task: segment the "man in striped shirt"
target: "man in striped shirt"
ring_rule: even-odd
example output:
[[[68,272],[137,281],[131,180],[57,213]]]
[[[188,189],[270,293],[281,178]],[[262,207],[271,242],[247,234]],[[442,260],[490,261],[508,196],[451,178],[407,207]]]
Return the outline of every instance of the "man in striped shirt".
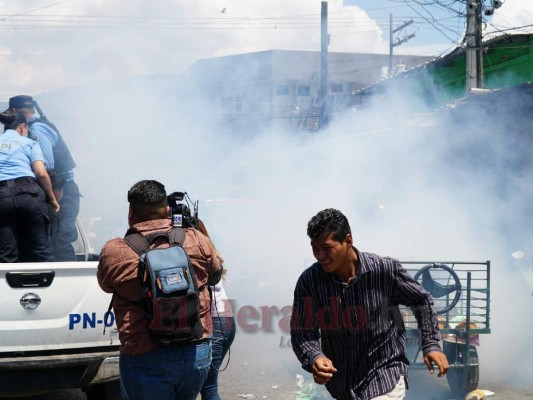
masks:
[[[291,340],[293,349],[303,368],[312,373],[316,384],[325,384],[328,391],[334,398],[342,400],[360,400],[403,399],[405,395],[408,361],[405,354],[406,334],[399,308],[400,304],[411,307],[418,322],[425,364],[432,374],[436,363],[441,378],[448,369],[448,362],[439,345],[440,335],[431,297],[406,271],[397,260],[368,253],[361,252],[353,246],[353,239],[347,218],[339,210],[327,209],[320,212],[309,221],[307,231],[315,258],[319,261],[301,273],[294,292],[294,306],[291,321]]]

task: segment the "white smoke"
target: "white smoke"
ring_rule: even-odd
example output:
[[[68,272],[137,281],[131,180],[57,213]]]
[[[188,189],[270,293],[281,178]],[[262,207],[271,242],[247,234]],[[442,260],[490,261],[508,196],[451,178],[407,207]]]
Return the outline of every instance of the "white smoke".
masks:
[[[406,93],[392,94],[386,103],[336,119],[327,130],[312,134],[268,130],[248,138],[229,133],[213,119],[208,98],[193,99],[194,91],[177,76],[198,58],[273,48],[319,50],[320,1],[270,1],[246,0],[227,2],[124,2],[102,1],[72,1],[38,12],[58,21],[57,15],[100,16],[99,22],[75,22],[88,28],[38,28],[34,19],[15,29],[5,30],[2,51],[3,99],[22,92],[35,95],[51,120],[58,125],[77,160],[76,179],[83,195],[81,215],[88,227],[96,253],[105,240],[125,234],[127,219],[126,191],[139,179],[157,179],[164,183],[168,191],[184,190],[200,202],[200,212],[228,266],[228,292],[240,306],[289,305],[297,276],[313,261],[306,233],[306,223],[317,211],[329,207],[339,208],[350,218],[356,245],[363,250],[410,260],[489,260],[493,261],[492,334],[481,338],[480,356],[483,382],[511,382],[527,387],[527,336],[533,329],[529,316],[532,286],[522,277],[531,275],[530,228],[515,214],[527,209],[530,174],[511,176],[514,195],[503,196],[498,191],[498,173],[461,173],[443,155],[451,140],[442,131],[420,124],[416,113],[428,111],[421,100]],[[290,350],[278,355],[279,336],[266,332],[240,333],[236,340],[249,344],[250,358],[263,357],[280,366],[280,372],[299,368]],[[347,28],[345,41],[337,40],[333,31],[330,51],[384,51],[383,32],[368,18],[367,33],[352,36]],[[162,18],[217,18],[242,18],[245,22],[240,29],[177,29],[165,27]],[[257,18],[282,18],[288,15],[315,15],[316,29],[287,29],[286,19],[277,26],[267,19],[268,29],[257,29]],[[330,2],[330,15],[347,14],[349,18],[365,18],[366,14],[356,7],[341,10],[339,2]],[[4,14],[12,14],[43,5],[39,0],[3,5]],[[512,149],[495,140],[490,153],[500,159],[512,158]],[[458,134],[470,138],[478,132],[457,127]],[[510,0],[503,7],[520,14]],[[133,25],[132,19],[140,17],[146,26]],[[516,230],[509,229],[508,220],[516,224]],[[522,11],[532,6],[521,1]],[[520,250],[524,257],[510,256]],[[474,161],[480,153],[469,154]]]
[[[362,250],[406,260],[492,261],[492,334],[480,337],[481,382],[527,386],[527,363],[518,358],[526,349],[527,335],[533,328],[527,316],[533,289],[524,277],[531,274],[530,244],[531,230],[520,215],[529,211],[531,170],[515,173],[512,169],[521,150],[513,144],[521,137],[519,131],[503,137],[508,121],[501,120],[502,127],[491,126],[478,115],[472,115],[469,123],[439,124],[435,113],[409,92],[392,93],[369,108],[335,118],[327,130],[313,133],[272,130],[241,138],[213,119],[207,97],[194,102],[189,86],[173,78],[146,78],[111,82],[62,91],[38,98],[51,120],[57,123],[77,160],[76,177],[82,193],[82,216],[86,222],[96,221],[90,230],[96,253],[105,240],[125,234],[127,210],[126,191],[140,179],[157,179],[164,183],[168,191],[184,190],[200,202],[200,213],[228,267],[227,291],[236,301],[237,309],[290,306],[297,277],[313,260],[306,234],[306,222],[319,210],[330,207],[341,209],[350,220],[356,245]],[[245,351],[248,359],[283,365],[280,373],[299,371],[298,365],[290,349],[279,349],[280,335],[289,336],[276,327],[282,316],[273,312],[270,330],[262,330],[262,317],[243,319],[259,328],[254,333],[246,332],[241,323],[234,351]],[[513,373],[519,364],[524,374]]]

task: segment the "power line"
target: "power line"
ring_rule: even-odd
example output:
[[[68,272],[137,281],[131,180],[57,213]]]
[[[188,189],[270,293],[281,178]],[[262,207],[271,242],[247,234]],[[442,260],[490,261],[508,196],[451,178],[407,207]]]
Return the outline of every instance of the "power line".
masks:
[[[450,41],[455,43],[457,39],[452,39],[437,26],[438,22],[437,21],[433,19],[433,21],[429,20],[428,18],[424,16],[418,11],[406,0],[400,0],[402,1],[412,9],[412,10],[429,23],[444,36]],[[443,27],[447,30],[448,28]],[[458,32],[453,32],[456,33]]]
[[[279,30],[301,30],[315,29],[319,27],[318,14],[310,14],[276,17],[249,17],[243,18],[213,17],[129,16],[95,15],[55,14],[30,16],[26,14],[74,0],[64,0],[56,3],[22,13],[4,16],[1,20],[5,21],[9,19],[11,23],[0,27],[6,29],[16,28],[21,29],[85,29],[92,28],[115,29],[156,30]],[[360,27],[369,26],[375,26],[385,29],[388,22],[383,18],[377,18],[370,20],[353,15],[351,10],[330,13],[330,28],[334,30],[351,28],[355,25]],[[414,18],[415,26],[422,29],[436,28],[450,40],[455,41],[442,31],[446,30],[459,34],[455,25],[445,23],[454,17],[442,18],[437,22],[431,20],[417,12],[419,16]],[[364,11],[386,10],[403,7],[402,5],[371,8]],[[423,6],[430,3],[414,0],[419,4]],[[361,33],[361,30],[354,30],[353,34]],[[444,2],[438,4],[448,6]],[[25,18],[20,18],[23,14]],[[442,29],[437,27],[437,23]]]
[[[75,0],[64,0],[59,2],[58,2],[44,6],[19,13],[10,15],[4,18],[0,19],[0,20],[4,21],[17,16],[24,15],[48,8],[54,7],[61,4],[73,1]]]
[[[526,25],[515,27],[504,29],[498,29],[498,32],[504,33],[505,32],[522,29],[524,28],[528,28],[533,27],[533,24],[529,24],[527,25]],[[491,24],[492,26],[496,28],[492,23]]]

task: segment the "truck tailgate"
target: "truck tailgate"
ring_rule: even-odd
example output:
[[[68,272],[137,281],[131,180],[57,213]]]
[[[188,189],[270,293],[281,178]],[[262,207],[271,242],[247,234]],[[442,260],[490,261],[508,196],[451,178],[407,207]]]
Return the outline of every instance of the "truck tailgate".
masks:
[[[38,263],[0,264],[0,353],[12,352],[16,353],[32,351],[85,348],[118,345],[118,338],[112,312],[106,317],[111,295],[103,292],[98,285],[96,277],[96,262],[57,262],[53,263]],[[104,325],[106,329],[103,335]]]

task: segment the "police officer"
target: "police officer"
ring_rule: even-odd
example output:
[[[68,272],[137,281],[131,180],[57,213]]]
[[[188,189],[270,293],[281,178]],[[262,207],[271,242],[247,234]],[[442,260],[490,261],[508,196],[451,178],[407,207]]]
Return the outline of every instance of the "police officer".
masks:
[[[0,136],[0,262],[10,262],[25,261],[30,262],[54,260],[49,231],[48,213],[46,199],[57,213],[60,208],[53,191],[50,179],[45,168],[44,160],[41,149],[38,143],[28,138],[29,129],[25,117],[22,113],[0,113],[0,122],[5,125],[5,131]]]
[[[56,127],[42,115],[38,117],[35,111],[35,102],[31,96],[21,95],[10,98],[9,103],[9,110],[13,112],[22,112],[27,119],[31,138],[39,142],[43,153],[46,168],[52,180],[54,190],[61,206],[61,210],[57,215],[49,214],[52,218],[52,244],[56,261],[71,261],[76,260],[75,252],[72,244],[78,237],[76,222],[80,206],[80,196],[79,189],[74,180],[73,169],[76,165],[64,141]]]

